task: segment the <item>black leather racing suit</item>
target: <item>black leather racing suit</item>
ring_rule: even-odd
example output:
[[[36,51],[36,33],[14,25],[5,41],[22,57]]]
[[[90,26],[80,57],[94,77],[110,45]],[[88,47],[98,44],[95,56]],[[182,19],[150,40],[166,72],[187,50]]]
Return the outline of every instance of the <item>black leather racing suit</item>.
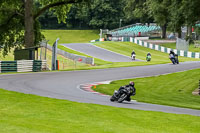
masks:
[[[122,93],[122,90],[128,87],[130,87],[131,92],[126,99],[127,101],[131,101],[131,98],[130,97],[135,95],[136,93],[136,87],[135,89],[134,85],[124,85],[126,86],[121,86],[118,91],[119,94]]]

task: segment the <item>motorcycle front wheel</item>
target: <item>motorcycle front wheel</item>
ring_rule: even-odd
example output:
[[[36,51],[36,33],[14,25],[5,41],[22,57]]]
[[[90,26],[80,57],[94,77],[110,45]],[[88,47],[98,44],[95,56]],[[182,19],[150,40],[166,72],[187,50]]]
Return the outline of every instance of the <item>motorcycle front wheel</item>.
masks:
[[[128,96],[124,93],[125,94],[122,94],[118,100],[119,103],[122,103],[127,97]]]
[[[115,101],[115,97],[113,95],[110,99],[110,101],[114,102]]]

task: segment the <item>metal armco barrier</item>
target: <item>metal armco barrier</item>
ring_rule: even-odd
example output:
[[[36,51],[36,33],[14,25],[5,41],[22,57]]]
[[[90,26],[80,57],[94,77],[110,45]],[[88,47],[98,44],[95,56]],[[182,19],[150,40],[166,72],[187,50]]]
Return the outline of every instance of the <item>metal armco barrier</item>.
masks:
[[[47,64],[46,60],[20,60],[16,61],[0,61],[0,73],[15,72],[37,72],[39,71],[46,70],[47,66]]]
[[[57,54],[63,55],[63,56],[67,58],[75,61],[79,61],[79,62],[87,64],[94,65],[94,59],[89,57],[86,57],[74,54],[70,53],[67,52],[63,50],[57,49]],[[52,47],[49,45],[47,45],[47,49],[48,49],[52,51]],[[40,45],[43,46],[43,44]],[[80,60],[81,58],[81,61]]]

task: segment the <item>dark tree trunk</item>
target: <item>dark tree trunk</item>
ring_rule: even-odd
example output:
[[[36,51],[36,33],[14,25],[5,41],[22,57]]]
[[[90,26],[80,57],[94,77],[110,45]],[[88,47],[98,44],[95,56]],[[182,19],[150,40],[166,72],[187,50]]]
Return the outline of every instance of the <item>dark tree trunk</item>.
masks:
[[[162,38],[166,38],[166,34],[167,26],[166,24],[162,26],[161,25],[162,33]]]
[[[187,35],[190,36],[192,35],[192,26],[188,26],[187,29]]]
[[[178,34],[178,38],[181,38],[182,33],[181,28],[180,26],[177,30]]]
[[[33,10],[33,0],[26,0],[25,3],[25,46],[26,48],[33,47],[34,45],[34,25]]]

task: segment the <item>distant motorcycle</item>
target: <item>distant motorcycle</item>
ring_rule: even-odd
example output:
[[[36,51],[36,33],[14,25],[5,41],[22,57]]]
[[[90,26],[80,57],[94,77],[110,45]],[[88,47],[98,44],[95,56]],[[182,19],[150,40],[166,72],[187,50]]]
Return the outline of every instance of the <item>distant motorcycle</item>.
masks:
[[[146,58],[147,61],[151,61],[151,55],[148,55]]]
[[[124,88],[124,89],[120,91],[118,90],[119,91],[115,90],[113,95],[110,99],[110,101],[114,102],[115,101],[119,102],[120,103],[127,99],[130,95],[131,93],[133,96],[132,91],[129,87],[128,87]]]
[[[169,54],[169,58],[172,62],[174,64],[179,64],[178,55],[177,54],[173,55],[174,54]]]
[[[132,54],[131,57],[132,60],[135,60],[136,56],[135,54]]]

